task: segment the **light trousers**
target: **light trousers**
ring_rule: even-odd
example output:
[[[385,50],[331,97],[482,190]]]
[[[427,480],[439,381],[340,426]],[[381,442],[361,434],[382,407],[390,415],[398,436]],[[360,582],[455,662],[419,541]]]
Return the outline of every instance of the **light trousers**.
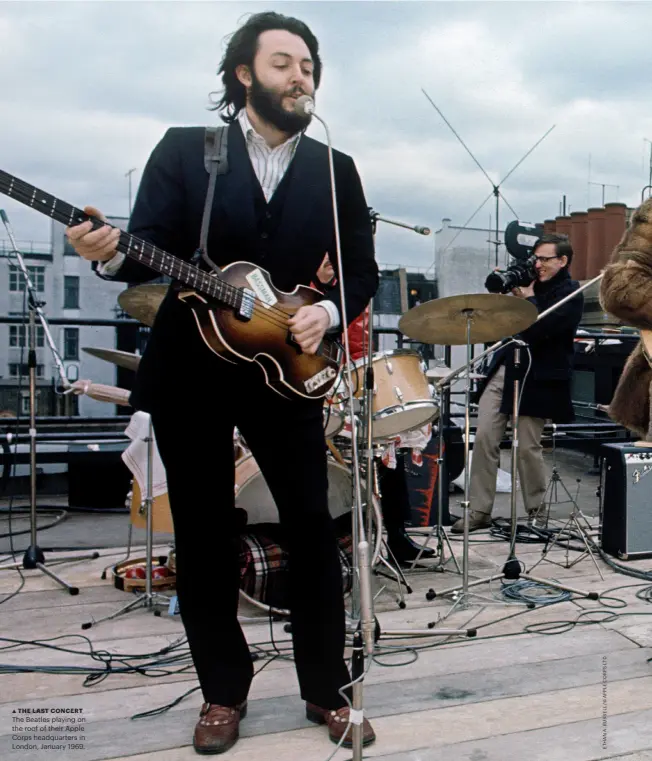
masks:
[[[500,459],[500,444],[511,416],[500,412],[505,379],[505,367],[503,363],[488,383],[479,401],[477,430],[474,442],[470,474],[469,497],[471,511],[491,515],[496,493],[496,482]],[[527,416],[518,416],[518,451],[517,464],[523,500],[527,513],[536,512],[542,505],[546,490],[547,481],[541,442],[545,419]]]

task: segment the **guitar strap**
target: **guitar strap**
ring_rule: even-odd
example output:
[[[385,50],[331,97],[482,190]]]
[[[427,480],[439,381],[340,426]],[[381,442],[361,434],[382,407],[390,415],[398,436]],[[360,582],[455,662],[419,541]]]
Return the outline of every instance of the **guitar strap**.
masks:
[[[203,258],[218,274],[220,269],[210,258],[208,254],[207,241],[217,176],[228,173],[228,158],[227,153],[228,143],[227,134],[228,126],[219,127],[209,127],[205,128],[204,152],[204,163],[206,170],[209,174],[209,181],[202,220],[200,236],[200,247],[196,253],[194,258]]]

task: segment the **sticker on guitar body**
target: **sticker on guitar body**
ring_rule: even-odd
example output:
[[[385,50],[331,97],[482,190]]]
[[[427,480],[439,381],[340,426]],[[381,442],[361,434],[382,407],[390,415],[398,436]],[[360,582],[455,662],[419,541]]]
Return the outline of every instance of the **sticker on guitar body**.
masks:
[[[265,308],[270,309],[278,300],[266,279],[260,269],[254,269],[252,272],[246,275],[246,279],[254,292]]]
[[[328,367],[303,382],[307,393],[310,393],[317,389],[336,376],[336,372],[332,367]]]

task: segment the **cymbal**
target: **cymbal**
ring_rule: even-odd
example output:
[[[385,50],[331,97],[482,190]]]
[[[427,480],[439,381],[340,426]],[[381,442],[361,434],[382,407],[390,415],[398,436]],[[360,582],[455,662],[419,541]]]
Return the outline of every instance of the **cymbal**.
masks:
[[[467,340],[467,314],[471,315],[470,332],[471,343],[483,343],[495,341],[518,333],[524,330],[536,321],[538,313],[536,308],[531,302],[512,296],[486,293],[488,294],[466,294],[436,299],[414,307],[401,317],[398,327],[407,336],[422,343],[445,345],[465,345]]]
[[[145,284],[129,288],[119,294],[118,299],[118,303],[123,310],[132,317],[151,327],[160,306],[168,290],[169,286],[165,284]]]
[[[140,355],[135,354],[118,350],[107,349],[91,347],[83,347],[83,351],[91,355],[112,363],[123,368],[136,371],[139,365],[141,359]]]

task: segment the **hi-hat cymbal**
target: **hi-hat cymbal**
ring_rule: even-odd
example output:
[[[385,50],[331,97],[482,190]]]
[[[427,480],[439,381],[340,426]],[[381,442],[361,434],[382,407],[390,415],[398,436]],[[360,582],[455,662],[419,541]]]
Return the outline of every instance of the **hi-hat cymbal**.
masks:
[[[132,317],[151,327],[153,323],[159,308],[168,290],[169,286],[164,284],[145,284],[129,288],[119,294],[118,299],[118,303],[123,310]]]
[[[141,359],[140,355],[135,354],[118,350],[107,349],[91,347],[83,347],[83,351],[91,355],[112,363],[118,366],[131,370],[136,371],[139,365]]]
[[[524,330],[536,321],[538,313],[536,308],[531,302],[512,296],[486,293],[488,294],[466,294],[436,299],[414,307],[401,317],[398,327],[407,336],[422,343],[445,345],[465,345],[467,340],[467,315],[471,316],[470,331],[470,343],[483,343],[495,341],[514,335]]]

